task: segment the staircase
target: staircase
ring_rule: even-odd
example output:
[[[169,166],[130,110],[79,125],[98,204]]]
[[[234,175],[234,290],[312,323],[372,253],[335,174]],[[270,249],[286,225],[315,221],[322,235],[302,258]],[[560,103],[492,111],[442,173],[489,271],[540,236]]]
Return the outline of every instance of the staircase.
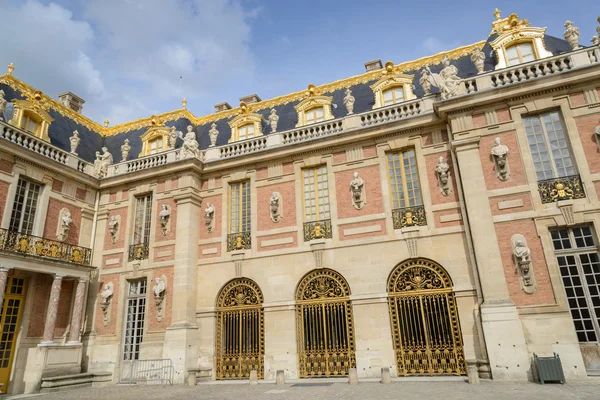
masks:
[[[112,372],[90,372],[88,373],[83,373],[68,375],[57,376],[42,378],[40,393],[48,393],[86,387],[99,387],[112,383]]]

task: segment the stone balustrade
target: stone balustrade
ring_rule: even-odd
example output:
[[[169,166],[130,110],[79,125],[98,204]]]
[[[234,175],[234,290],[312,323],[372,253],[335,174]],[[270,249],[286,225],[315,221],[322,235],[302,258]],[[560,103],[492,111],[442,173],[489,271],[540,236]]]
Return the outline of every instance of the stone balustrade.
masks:
[[[282,133],[282,140],[283,144],[291,144],[314,139],[341,132],[343,129],[342,119],[330,120],[325,122],[302,127]]]
[[[432,98],[426,99],[421,98],[381,108],[375,109],[366,113],[360,114],[361,126],[369,126],[382,124],[408,118],[419,115],[430,109],[429,105],[431,105],[433,100]]]
[[[254,138],[232,143],[224,146],[219,147],[219,154],[220,158],[226,158],[243,155],[263,150],[267,148],[267,136],[260,136],[255,138]]]
[[[109,166],[107,177],[108,177],[135,172],[164,165],[173,162],[178,161],[180,157],[180,149],[172,149],[167,151],[119,163]]]

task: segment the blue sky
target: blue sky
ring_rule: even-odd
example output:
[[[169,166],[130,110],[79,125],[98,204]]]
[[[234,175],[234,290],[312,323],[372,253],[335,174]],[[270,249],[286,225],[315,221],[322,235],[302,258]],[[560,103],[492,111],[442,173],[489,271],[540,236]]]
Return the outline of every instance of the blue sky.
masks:
[[[486,39],[491,29],[494,8],[499,7],[504,18],[513,12],[530,20],[532,26],[547,27],[550,35],[562,37],[564,22],[569,18],[581,31],[581,43],[587,45],[595,32],[600,11],[597,1],[583,0],[572,2],[553,0],[539,1],[449,1],[431,0],[424,2],[383,0],[376,2],[349,0],[293,1],[255,0],[0,0],[5,38],[0,55],[0,67],[15,62],[15,76],[55,97],[60,92],[70,90],[85,99],[84,114],[99,122],[109,117],[112,125],[181,107],[178,76],[183,76],[183,94],[188,100],[188,108],[197,116],[213,112],[213,105],[225,101],[236,107],[241,96],[256,93],[264,99],[303,89],[310,83],[320,84],[362,73],[366,61],[377,59],[401,62]],[[7,31],[20,40],[6,41]]]

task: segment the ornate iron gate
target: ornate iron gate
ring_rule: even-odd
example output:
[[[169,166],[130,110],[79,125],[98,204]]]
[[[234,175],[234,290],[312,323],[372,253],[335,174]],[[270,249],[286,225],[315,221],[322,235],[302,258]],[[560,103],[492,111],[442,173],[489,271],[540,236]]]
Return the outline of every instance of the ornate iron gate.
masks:
[[[216,379],[234,379],[249,378],[251,370],[256,370],[260,379],[264,377],[264,333],[263,296],[261,290],[255,282],[247,278],[238,278],[227,283],[221,290],[217,299],[216,344]]]
[[[410,259],[395,267],[388,280],[389,304],[390,318],[393,335],[398,375],[438,375],[445,374],[464,375],[466,371],[459,319],[450,277],[440,265],[427,259]]]
[[[329,269],[320,269],[311,272],[304,277],[298,286],[296,297],[297,302],[296,310],[297,335],[299,359],[299,369],[300,377],[325,376],[336,376],[347,375],[349,368],[356,368],[353,322],[351,303],[349,299],[350,289],[345,279],[338,273]]]

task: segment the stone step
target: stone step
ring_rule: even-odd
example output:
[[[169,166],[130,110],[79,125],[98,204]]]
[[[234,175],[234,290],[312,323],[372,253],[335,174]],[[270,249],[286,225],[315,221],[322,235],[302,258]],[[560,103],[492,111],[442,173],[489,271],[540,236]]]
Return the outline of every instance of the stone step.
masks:
[[[112,373],[108,372],[95,372],[93,373],[89,372],[87,373],[83,373],[48,377],[42,378],[40,393],[48,393],[79,388],[82,388],[95,386],[102,382],[110,382],[112,379]]]

